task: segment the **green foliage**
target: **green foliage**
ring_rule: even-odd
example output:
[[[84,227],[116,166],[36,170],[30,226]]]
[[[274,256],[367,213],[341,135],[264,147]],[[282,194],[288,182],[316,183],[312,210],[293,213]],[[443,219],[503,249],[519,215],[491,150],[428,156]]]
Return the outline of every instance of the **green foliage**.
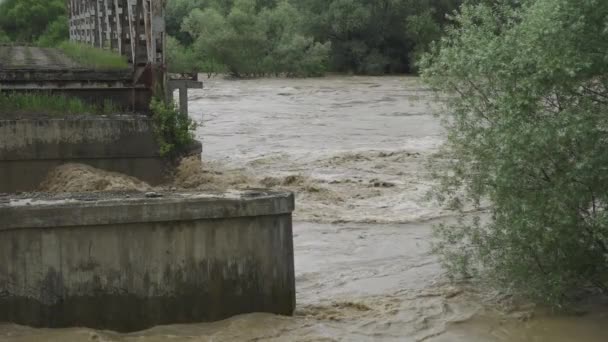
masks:
[[[170,36],[167,37],[166,52],[166,58],[169,70],[169,72],[176,73],[181,73],[198,72],[199,70],[198,62],[191,48],[185,47],[177,40]]]
[[[36,45],[44,47],[54,47],[63,42],[69,39],[69,29],[68,18],[65,16],[60,16],[54,21],[49,24],[46,30],[43,34],[39,36],[36,42]]]
[[[195,70],[209,73],[228,72],[237,77],[259,76],[272,74],[294,76],[319,76],[327,70],[368,74],[396,73],[416,71],[414,63],[430,42],[437,39],[440,31],[446,22],[445,15],[457,8],[463,0],[261,0],[167,0],[166,18],[167,32],[176,39],[171,43],[179,50],[168,50],[169,68],[174,71]],[[67,11],[64,0],[6,0],[0,3],[0,42],[27,42],[49,47],[68,39]]]
[[[10,43],[11,41],[10,37],[4,31],[0,29],[0,44],[5,43]]]
[[[189,14],[193,10],[197,8],[201,8],[208,2],[204,0],[172,0],[167,2],[166,9],[166,27],[168,35],[177,39],[180,44],[191,45],[193,41],[191,36],[186,32],[182,31],[181,27],[184,20]]]
[[[313,34],[316,41],[331,41],[331,53],[332,69],[338,71],[371,74],[396,73],[414,71],[411,62],[419,52],[424,50],[431,41],[438,38],[437,31],[445,22],[445,14],[451,12],[460,5],[461,0],[432,0],[428,1],[410,0],[380,0],[376,1],[362,0],[303,0],[297,2],[304,14],[307,30]]]
[[[154,127],[158,143],[160,147],[160,151],[161,156],[174,156],[192,144],[194,140],[194,131],[196,128],[196,123],[190,119],[187,115],[182,114],[177,110],[175,105],[166,103],[156,98],[153,98],[150,105],[153,116]]]
[[[221,66],[235,77],[252,77],[272,74],[294,76],[314,76],[321,75],[325,72],[328,60],[329,44],[322,44],[314,41],[312,37],[303,35],[299,11],[287,1],[268,2],[264,5],[254,0],[237,0],[230,6],[222,6],[218,4],[202,9],[194,9],[183,22],[182,29],[194,39],[193,49],[201,65]]]
[[[62,17],[67,16],[66,4],[64,0],[6,0],[0,3],[0,31],[4,31],[8,35],[12,41],[23,42],[36,42],[47,30],[48,25],[55,22]]]
[[[433,17],[433,11],[429,9],[417,15],[409,16],[406,23],[407,31],[407,36],[414,45],[414,49],[409,54],[410,69],[417,70],[416,62],[420,59],[420,56],[424,54],[432,42],[439,41],[442,35],[442,30],[438,22]]]
[[[448,138],[442,163],[448,167],[437,169],[441,182],[436,194],[439,200],[462,210],[491,203],[489,218],[465,217],[457,225],[437,228],[439,242],[436,247],[451,270],[485,277],[503,289],[512,290],[539,300],[558,305],[568,301],[573,291],[590,287],[608,294],[608,185],[608,140],[605,135],[608,130],[608,1],[532,0],[512,1],[502,0],[489,5],[466,5],[455,18],[456,24],[422,61],[423,75],[430,84],[446,95],[450,114],[445,121]]]
[[[462,0],[380,0],[376,1],[362,0],[177,0],[168,4],[168,32],[186,46],[192,46],[197,65],[223,65],[226,70],[236,77],[258,76],[270,74],[294,76],[320,76],[328,70],[369,74],[379,74],[414,71],[413,62],[439,34],[446,21],[445,14],[451,12],[459,6]]]
[[[59,116],[64,115],[93,114],[114,114],[118,112],[117,108],[111,101],[105,101],[102,106],[97,106],[86,103],[77,98],[49,94],[47,93],[14,93],[0,92],[0,114],[8,114],[12,115],[21,114],[39,114]]]
[[[126,58],[112,51],[96,48],[88,45],[72,42],[65,41],[58,46],[66,55],[76,62],[86,67],[103,70],[109,70],[126,69],[130,67]]]

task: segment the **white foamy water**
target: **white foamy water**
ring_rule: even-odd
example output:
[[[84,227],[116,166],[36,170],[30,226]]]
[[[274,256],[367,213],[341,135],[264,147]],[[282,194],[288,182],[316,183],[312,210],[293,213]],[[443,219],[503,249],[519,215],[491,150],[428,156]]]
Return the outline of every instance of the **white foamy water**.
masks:
[[[403,223],[436,217],[445,214],[433,204],[424,202],[423,198],[430,187],[423,161],[443,142],[443,134],[438,119],[431,114],[439,107],[433,104],[434,95],[428,90],[421,88],[417,78],[393,77],[334,77],[332,78],[296,80],[282,79],[241,81],[211,80],[205,83],[205,90],[192,92],[190,108],[194,119],[202,123],[197,135],[204,143],[204,159],[221,163],[225,168],[253,175],[259,179],[273,176],[277,187],[291,188],[299,194],[295,219],[319,222]],[[304,184],[285,184],[282,178],[297,176],[305,180]]]

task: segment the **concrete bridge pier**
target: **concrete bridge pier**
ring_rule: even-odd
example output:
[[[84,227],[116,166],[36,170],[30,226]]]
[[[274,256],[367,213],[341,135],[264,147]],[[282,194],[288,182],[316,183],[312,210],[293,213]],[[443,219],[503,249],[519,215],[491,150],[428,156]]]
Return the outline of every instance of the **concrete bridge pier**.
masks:
[[[37,327],[63,328],[77,326],[128,332],[146,329],[158,325],[190,323],[221,320],[240,314],[259,312],[291,315],[295,308],[295,287],[293,243],[291,213],[294,207],[293,194],[249,191],[222,194],[188,193],[164,193],[160,198],[148,198],[142,194],[120,195],[89,194],[82,196],[0,197],[0,322],[10,322]]]

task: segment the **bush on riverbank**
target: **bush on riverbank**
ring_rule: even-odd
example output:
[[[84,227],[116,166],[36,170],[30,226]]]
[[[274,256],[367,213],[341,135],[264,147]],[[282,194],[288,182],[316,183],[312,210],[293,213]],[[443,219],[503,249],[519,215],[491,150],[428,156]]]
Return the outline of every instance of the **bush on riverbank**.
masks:
[[[491,5],[466,5],[456,19],[456,24],[422,62],[424,78],[439,91],[453,95],[447,102],[450,115],[445,122],[449,135],[445,155],[453,156],[447,169],[437,170],[442,182],[436,193],[438,199],[458,209],[478,207],[488,199],[492,204],[488,221],[466,215],[460,224],[436,229],[440,241],[436,246],[450,270],[488,279],[501,288],[557,305],[565,304],[578,289],[591,288],[608,294],[608,151],[608,32],[606,25],[608,1],[552,0],[520,1],[500,0]]]
[[[181,114],[174,103],[167,103],[161,99],[157,98],[152,98],[150,106],[153,116],[152,116],[156,137],[160,148],[159,152],[161,156],[174,157],[187,148],[195,141],[194,134],[197,125],[188,115]]]

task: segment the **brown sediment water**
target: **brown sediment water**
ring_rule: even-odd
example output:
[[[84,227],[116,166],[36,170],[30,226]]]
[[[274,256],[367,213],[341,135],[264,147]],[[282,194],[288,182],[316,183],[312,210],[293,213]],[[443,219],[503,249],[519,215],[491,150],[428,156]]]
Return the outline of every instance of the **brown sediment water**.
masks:
[[[444,135],[433,112],[439,110],[431,93],[412,77],[330,77],[319,79],[269,79],[246,81],[208,80],[205,90],[190,92],[192,117],[203,123],[196,134],[204,141],[203,164],[194,159],[184,161],[170,187],[210,189],[244,188],[262,186],[294,190],[297,194],[294,234],[298,309],[293,318],[262,314],[243,315],[222,322],[158,327],[137,333],[123,334],[85,329],[36,329],[0,323],[0,341],[308,341],[488,341],[525,342],[608,341],[608,308],[600,302],[588,306],[578,315],[552,314],[534,306],[509,304],[498,294],[479,286],[450,284],[436,257],[430,253],[431,225],[451,219],[448,213],[423,199],[431,184],[424,163],[442,142]]]
[[[123,174],[101,170],[87,165],[79,164],[65,164],[56,168],[50,172],[40,186],[40,191],[55,193],[68,192],[83,192],[106,191],[146,191],[151,189],[150,185],[133,177],[130,177]]]

